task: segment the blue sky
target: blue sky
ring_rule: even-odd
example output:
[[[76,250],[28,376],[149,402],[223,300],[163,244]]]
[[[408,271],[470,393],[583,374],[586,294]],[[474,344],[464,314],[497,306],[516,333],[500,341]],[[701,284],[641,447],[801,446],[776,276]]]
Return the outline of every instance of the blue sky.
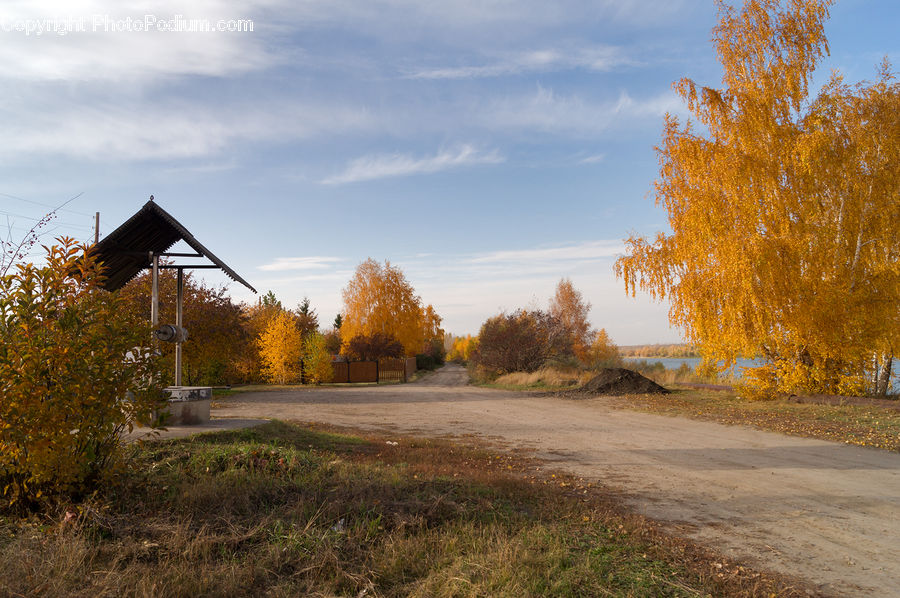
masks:
[[[398,264],[426,303],[433,303],[450,333],[476,333],[482,321],[503,309],[545,306],[559,279],[567,275],[593,305],[592,322],[621,344],[679,341],[666,319],[667,305],[626,296],[611,267],[628,233],[652,234],[665,228],[665,213],[654,206],[650,188],[658,170],[655,152],[665,112],[686,115],[670,84],[685,75],[705,85],[719,85],[720,74],[709,39],[717,14],[712,0],[444,0],[278,0],[162,2],[6,1],[0,8],[0,195],[0,218],[8,217],[15,233],[27,228],[46,208],[78,195],[59,215],[53,233],[92,239],[93,212],[101,212],[101,234],[107,233],[137,210],[150,195],[260,291],[272,290],[288,306],[308,295],[325,323],[341,309],[341,292],[357,264],[369,257]],[[821,70],[840,69],[850,82],[872,77],[883,55],[897,61],[900,5],[896,0],[839,0],[826,27],[832,53]],[[155,27],[180,16],[184,19],[252,20],[253,32],[158,31]],[[19,31],[46,18],[85,29],[62,34]],[[246,289],[230,286],[236,300],[255,301]],[[208,271],[197,272],[211,284],[226,280]]]

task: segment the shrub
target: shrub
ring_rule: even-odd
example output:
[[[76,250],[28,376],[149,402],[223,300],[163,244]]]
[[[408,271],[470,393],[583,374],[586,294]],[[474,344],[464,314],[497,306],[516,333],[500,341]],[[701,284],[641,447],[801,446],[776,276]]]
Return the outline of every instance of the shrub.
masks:
[[[305,382],[313,384],[319,384],[331,381],[333,376],[333,369],[331,361],[331,355],[328,350],[326,337],[322,334],[314,331],[308,334],[303,342],[303,370]]]
[[[126,313],[117,294],[101,290],[102,268],[85,246],[76,245],[73,239],[60,238],[60,244],[47,249],[46,265],[16,264],[11,273],[0,277],[0,466],[0,488],[3,498],[2,506],[22,509],[36,506],[40,500],[88,492],[120,462],[119,436],[137,421],[149,421],[153,410],[165,404],[154,382],[160,380],[155,358],[147,347],[151,327]]]
[[[434,357],[428,354],[423,353],[416,355],[416,368],[420,370],[434,370],[438,365]]]
[[[528,372],[536,371],[548,360],[554,358],[565,358],[573,355],[573,340],[558,318],[544,312],[520,310],[511,314],[504,313],[489,319],[483,324],[478,337],[478,347],[470,357],[476,367],[499,374],[521,371]]]

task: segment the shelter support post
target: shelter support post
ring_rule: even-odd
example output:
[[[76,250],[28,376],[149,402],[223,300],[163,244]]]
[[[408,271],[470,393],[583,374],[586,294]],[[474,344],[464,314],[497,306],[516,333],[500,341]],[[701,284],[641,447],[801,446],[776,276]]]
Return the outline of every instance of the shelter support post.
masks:
[[[159,325],[159,282],[158,278],[159,272],[159,256],[151,251],[150,256],[152,264],[151,293],[151,323],[154,329]]]
[[[177,268],[176,299],[176,325],[180,330],[183,326],[183,268]],[[175,347],[175,386],[182,387],[182,342],[178,341]]]

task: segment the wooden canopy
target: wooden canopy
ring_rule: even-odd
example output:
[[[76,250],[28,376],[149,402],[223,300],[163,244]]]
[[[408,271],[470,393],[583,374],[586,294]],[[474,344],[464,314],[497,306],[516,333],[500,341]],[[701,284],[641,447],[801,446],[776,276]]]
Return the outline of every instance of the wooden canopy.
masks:
[[[125,285],[143,270],[152,266],[152,255],[164,255],[173,245],[182,240],[195,250],[197,254],[176,254],[181,257],[205,257],[230,278],[256,293],[256,290],[233,270],[198,241],[181,223],[155,203],[152,196],[150,200],[135,214],[94,246],[94,251],[104,266],[106,278],[103,287],[110,291],[117,290]],[[185,266],[189,268],[198,266]]]

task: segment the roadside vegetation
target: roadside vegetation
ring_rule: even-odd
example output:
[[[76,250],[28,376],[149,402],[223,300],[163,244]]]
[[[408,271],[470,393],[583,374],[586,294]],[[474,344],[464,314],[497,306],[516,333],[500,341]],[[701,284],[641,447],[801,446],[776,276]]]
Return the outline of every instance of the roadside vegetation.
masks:
[[[454,340],[447,358],[467,365],[473,381],[483,384],[541,385],[548,386],[556,385],[561,381],[583,378],[589,370],[621,364],[621,360],[616,346],[612,343],[604,329],[593,330],[588,318],[591,305],[574,286],[571,280],[564,278],[559,281],[547,310],[535,309],[521,309],[511,312],[503,312],[484,321],[477,337],[460,337]]]
[[[275,422],[256,428],[132,446],[134,474],[120,477],[90,498],[26,519],[0,519],[0,595],[85,595],[456,596],[807,596],[803,587],[720,558],[682,540],[663,535],[651,521],[623,512],[614,496],[578,478],[545,473],[527,459],[443,441],[346,435],[316,428]]]

